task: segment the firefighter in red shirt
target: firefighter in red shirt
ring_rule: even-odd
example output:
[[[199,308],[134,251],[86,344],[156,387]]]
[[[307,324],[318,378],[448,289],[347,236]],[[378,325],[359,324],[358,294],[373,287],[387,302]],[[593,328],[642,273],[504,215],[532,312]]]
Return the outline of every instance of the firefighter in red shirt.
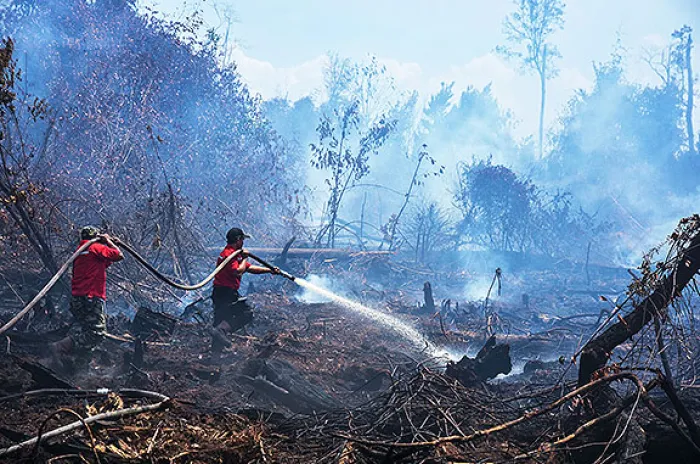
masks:
[[[67,337],[54,344],[55,355],[64,355],[74,351],[83,354],[91,352],[102,340],[106,332],[106,317],[104,307],[106,296],[106,270],[111,264],[122,260],[125,257],[108,234],[100,234],[96,227],[87,226],[81,229],[81,240],[79,246],[99,236],[101,240],[91,245],[74,260],[71,287],[71,293],[70,310],[75,320]]]
[[[226,258],[238,249],[243,251],[214,277],[212,298],[214,309],[212,352],[217,355],[230,342],[224,333],[235,332],[251,322],[253,318],[253,306],[248,303],[247,299],[240,296],[239,291],[242,275],[247,272],[253,274],[279,274],[279,269],[263,267],[250,264],[247,260],[248,254],[243,248],[244,238],[251,238],[239,228],[232,228],[226,233],[227,244],[221,253],[217,261],[217,266]]]

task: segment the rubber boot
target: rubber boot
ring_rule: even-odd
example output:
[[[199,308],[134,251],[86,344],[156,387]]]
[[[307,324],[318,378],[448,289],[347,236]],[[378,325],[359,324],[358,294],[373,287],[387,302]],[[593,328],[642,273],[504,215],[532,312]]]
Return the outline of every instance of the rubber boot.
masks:
[[[64,374],[68,372],[72,363],[69,358],[74,346],[73,341],[70,337],[66,337],[58,341],[50,344],[50,360],[51,368],[57,372]]]
[[[228,328],[228,324],[224,325],[226,323],[220,323],[217,327],[213,327],[209,328],[209,332],[212,337],[212,353],[219,353],[225,348],[232,346],[232,342],[226,334],[224,328]]]

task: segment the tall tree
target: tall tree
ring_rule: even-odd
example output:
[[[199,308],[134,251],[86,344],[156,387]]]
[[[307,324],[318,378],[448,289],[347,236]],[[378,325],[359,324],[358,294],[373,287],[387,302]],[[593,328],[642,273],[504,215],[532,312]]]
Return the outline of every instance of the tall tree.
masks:
[[[672,50],[672,58],[684,78],[686,83],[685,122],[687,134],[688,149],[691,154],[695,153],[695,144],[693,122],[692,116],[694,107],[694,78],[692,68],[692,62],[691,58],[693,45],[692,30],[690,26],[685,25],[679,30],[673,32],[672,37],[677,41]]]
[[[328,171],[330,176],[325,180],[330,194],[326,207],[327,222],[317,234],[316,242],[319,243],[326,236],[326,246],[335,247],[338,222],[338,216],[343,199],[348,188],[368,174],[370,169],[368,162],[370,153],[377,153],[393,129],[395,122],[382,119],[367,128],[360,126],[359,102],[355,101],[345,108],[335,109],[333,117],[323,114],[317,130],[319,142],[311,144],[312,164],[315,168]]]
[[[370,173],[369,154],[377,154],[394,133],[397,122],[392,112],[396,105],[396,92],[393,79],[375,57],[370,56],[368,60],[357,62],[334,55],[329,55],[329,63],[324,71],[325,89],[328,99],[321,107],[317,130],[317,142],[311,144],[311,166],[328,174],[324,181],[329,191],[329,197],[325,207],[324,222],[317,233],[316,242],[320,245],[325,238],[326,246],[334,247],[339,229],[348,230],[340,216],[347,191]]]
[[[539,78],[541,95],[538,134],[538,156],[542,159],[543,149],[544,116],[546,97],[546,84],[547,80],[556,76],[558,71],[553,62],[561,56],[556,46],[548,42],[553,33],[563,28],[564,21],[563,17],[565,4],[560,0],[514,0],[516,7],[514,11],[505,18],[504,25],[504,32],[511,47],[506,46],[496,47],[498,51],[508,57],[518,59],[524,69],[536,72]]]

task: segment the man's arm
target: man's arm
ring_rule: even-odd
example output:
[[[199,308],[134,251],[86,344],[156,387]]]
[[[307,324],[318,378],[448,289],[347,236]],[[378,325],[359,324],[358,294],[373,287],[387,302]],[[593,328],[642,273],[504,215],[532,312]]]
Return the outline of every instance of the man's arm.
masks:
[[[102,256],[107,259],[113,262],[117,262],[123,260],[124,256],[122,252],[108,234],[100,234],[101,241],[104,245],[104,247],[101,251]]]
[[[251,266],[251,265],[247,260],[247,258],[246,258],[239,262],[238,263],[235,259],[231,261],[230,266],[233,270],[236,273],[240,276],[247,272]]]
[[[279,268],[275,267],[271,269],[267,267],[253,265],[247,262],[247,257],[248,259],[249,253],[244,248],[241,252],[245,259],[241,263],[246,263],[246,267],[244,271],[240,273],[248,272],[252,274],[268,274],[266,273],[275,274],[279,274],[280,272]]]
[[[266,273],[275,274],[279,274],[279,270],[277,268],[271,269],[266,267],[254,265],[249,265],[247,272],[248,272],[252,274],[268,274]]]

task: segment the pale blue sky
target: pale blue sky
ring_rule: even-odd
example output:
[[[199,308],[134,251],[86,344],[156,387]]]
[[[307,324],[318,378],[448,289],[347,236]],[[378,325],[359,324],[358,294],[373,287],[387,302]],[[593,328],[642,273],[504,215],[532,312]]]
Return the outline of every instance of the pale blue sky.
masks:
[[[232,8],[237,20],[231,31],[239,45],[235,55],[241,73],[252,90],[266,97],[281,95],[297,98],[320,87],[324,53],[331,51],[359,59],[371,53],[384,60],[403,88],[416,88],[426,93],[436,90],[441,81],[457,80],[457,90],[470,84],[480,86],[493,82],[494,92],[504,107],[513,111],[520,123],[518,133],[523,136],[532,133],[536,125],[537,87],[534,77],[521,76],[516,66],[492,54],[494,47],[503,43],[502,21],[513,5],[511,0],[358,0],[342,2],[331,0],[189,0],[144,0],[144,3],[157,5],[159,10],[176,15],[199,4],[205,10],[205,21],[214,26],[221,24],[212,6]],[[607,60],[619,34],[628,55],[629,80],[652,83],[656,77],[641,60],[643,50],[665,43],[674,29],[687,23],[700,32],[700,0],[570,0],[566,5],[564,30],[554,38],[563,56],[559,64],[561,75],[552,81],[546,121],[552,124],[576,89],[589,86],[593,78],[592,61]]]

